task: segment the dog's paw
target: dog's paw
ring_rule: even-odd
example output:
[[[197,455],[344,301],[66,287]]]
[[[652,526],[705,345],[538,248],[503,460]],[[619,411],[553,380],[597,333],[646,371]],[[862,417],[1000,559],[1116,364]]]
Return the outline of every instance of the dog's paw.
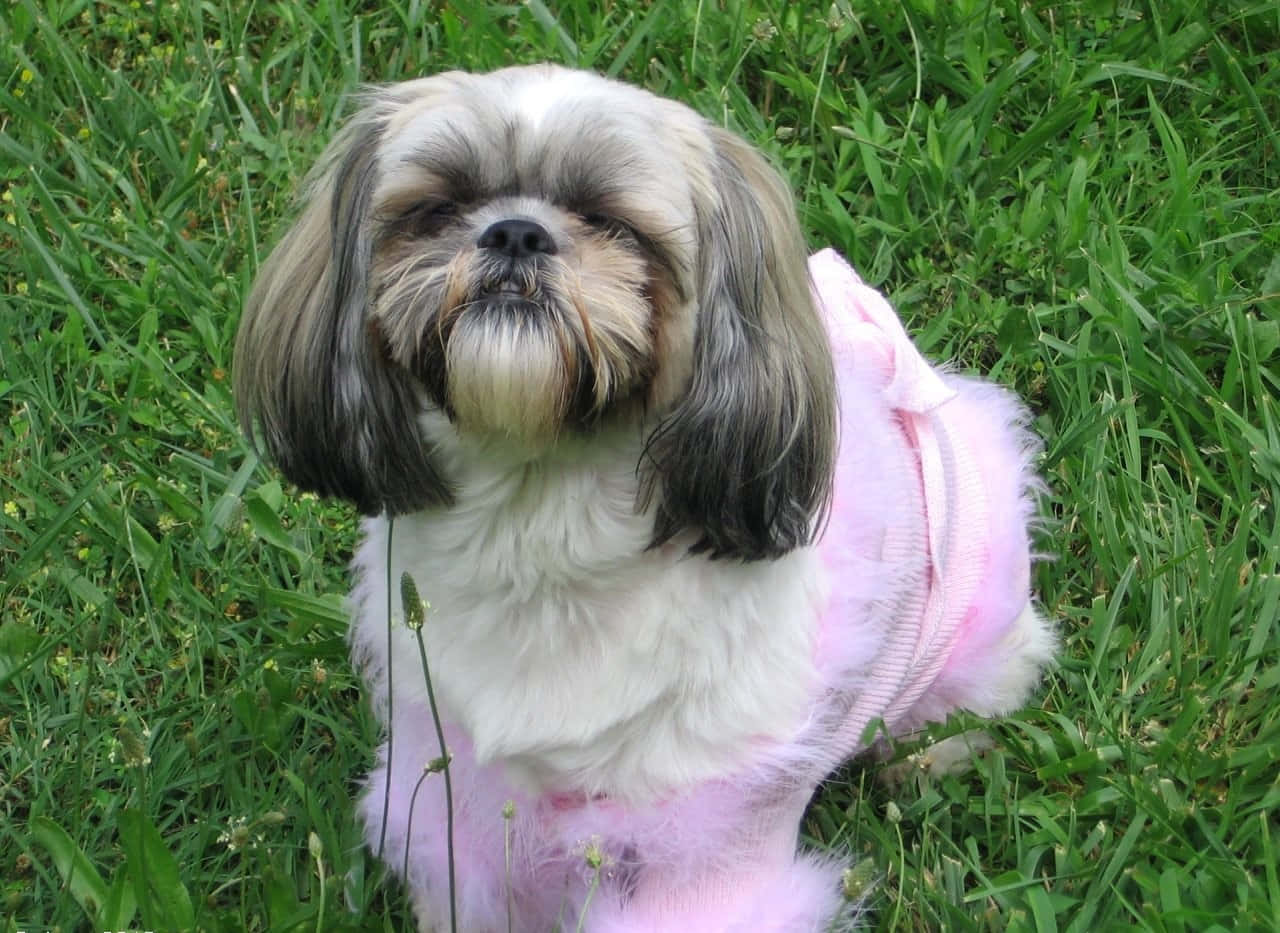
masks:
[[[981,757],[994,747],[995,742],[989,734],[981,730],[971,730],[943,739],[907,756],[904,760],[881,768],[879,775],[881,782],[892,788],[900,788],[913,778],[926,782],[949,775],[962,775],[972,769],[975,757]]]

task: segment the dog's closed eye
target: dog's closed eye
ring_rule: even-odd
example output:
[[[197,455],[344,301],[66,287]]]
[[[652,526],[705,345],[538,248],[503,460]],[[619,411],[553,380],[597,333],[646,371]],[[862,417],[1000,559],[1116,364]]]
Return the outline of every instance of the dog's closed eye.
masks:
[[[456,202],[443,199],[428,199],[416,203],[395,213],[386,224],[389,230],[399,235],[419,238],[434,236],[459,216],[461,208]]]
[[[584,222],[594,228],[605,231],[630,233],[631,229],[629,225],[615,216],[599,211],[590,211],[581,215]]]

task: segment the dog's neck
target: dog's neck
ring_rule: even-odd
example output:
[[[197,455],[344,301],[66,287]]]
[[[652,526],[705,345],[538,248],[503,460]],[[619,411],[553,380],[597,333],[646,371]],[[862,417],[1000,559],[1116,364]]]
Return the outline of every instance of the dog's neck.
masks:
[[[453,484],[454,502],[450,507],[415,516],[405,523],[422,522],[431,528],[430,561],[447,560],[451,567],[447,580],[439,582],[456,593],[499,595],[517,615],[522,603],[563,600],[584,588],[617,586],[616,572],[628,573],[649,546],[653,524],[652,511],[643,500],[639,467],[645,436],[638,430],[613,429],[589,439],[569,436],[549,448],[533,452],[499,439],[461,439],[438,447],[437,454]]]

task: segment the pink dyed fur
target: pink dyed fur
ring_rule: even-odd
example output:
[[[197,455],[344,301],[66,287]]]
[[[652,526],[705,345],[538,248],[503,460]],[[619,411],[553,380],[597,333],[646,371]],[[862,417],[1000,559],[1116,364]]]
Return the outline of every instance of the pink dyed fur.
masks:
[[[850,918],[857,906],[843,903],[838,882],[844,866],[832,859],[795,855],[796,830],[813,786],[803,786],[780,804],[760,791],[794,782],[778,771],[768,782],[755,775],[696,788],[690,795],[651,807],[622,808],[607,801],[565,802],[547,798],[531,800],[509,786],[496,768],[477,768],[465,737],[447,734],[453,769],[458,928],[467,931],[504,931],[510,890],[515,931],[547,931],[577,928],[581,905],[589,904],[584,930],[647,933],[664,930],[733,931],[826,931],[840,917]],[[426,776],[410,808],[423,763],[439,754],[430,731],[418,728],[431,720],[428,709],[407,706],[396,711],[397,730],[384,858],[398,875],[403,869],[406,840],[411,846],[407,880],[420,903],[419,914],[440,930],[448,929],[447,871],[443,782],[438,774]],[[383,765],[371,773],[361,807],[369,843],[376,847],[381,831],[385,771]],[[747,829],[764,820],[779,838],[764,841]],[[598,881],[586,855],[593,845],[604,858]],[[510,802],[514,811],[509,823],[503,814]],[[660,879],[644,875],[660,867]]]
[[[582,928],[597,933],[659,933],[663,931],[812,933],[851,926],[858,909],[840,896],[841,862],[796,852],[797,829],[810,795],[834,766],[862,750],[858,742],[837,739],[867,724],[847,721],[858,698],[891,682],[919,696],[889,727],[908,728],[961,707],[994,714],[1022,701],[1033,678],[1007,696],[991,686],[990,672],[1024,647],[1004,642],[1030,599],[1027,531],[1035,482],[1028,462],[1034,450],[1020,405],[1005,392],[976,380],[940,376],[891,339],[885,356],[871,359],[848,336],[861,319],[839,305],[827,308],[841,393],[841,443],[830,519],[817,549],[832,582],[814,658],[825,688],[814,696],[810,720],[791,742],[764,745],[746,767],[652,805],[630,806],[560,794],[533,799],[512,789],[497,766],[478,767],[466,736],[450,729],[460,930],[476,933],[507,930],[508,903],[516,932]],[[983,535],[961,549],[979,554],[974,595],[965,606],[947,606],[948,626],[916,644],[917,659],[942,644],[949,652],[926,670],[907,665],[886,682],[884,645],[904,625],[918,624],[931,583],[929,528],[917,457],[901,411],[885,401],[890,389],[910,398],[916,383],[887,386],[886,381],[913,370],[920,383],[922,410],[935,411],[951,434],[970,442],[982,495]],[[361,805],[368,841],[376,848],[385,822],[386,860],[397,874],[405,865],[424,928],[448,929],[443,781],[438,774],[422,778],[424,763],[439,756],[428,710],[398,698],[392,730],[395,741],[388,812],[382,812],[386,760],[371,774]],[[873,295],[834,254],[825,251],[812,261],[819,298]],[[589,849],[603,857],[598,872],[587,863]],[[508,801],[515,807],[509,821],[502,815]]]

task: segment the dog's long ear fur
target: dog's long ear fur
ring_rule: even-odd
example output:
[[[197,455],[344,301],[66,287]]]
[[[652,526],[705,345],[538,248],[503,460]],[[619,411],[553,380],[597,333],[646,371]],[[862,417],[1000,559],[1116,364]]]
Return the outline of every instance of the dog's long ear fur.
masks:
[[[235,389],[241,425],[252,439],[255,419],[269,453],[285,476],[304,489],[349,499],[364,513],[402,513],[449,500],[450,492],[421,441],[417,426],[418,394],[410,376],[383,360],[366,323],[370,258],[368,204],[376,179],[380,122],[372,105],[355,118],[328,148],[305,192],[303,212],[263,265],[245,307],[237,340],[235,360]]]
[[[699,303],[691,384],[686,395],[652,435],[648,452],[660,498],[653,544],[660,544],[687,527],[702,533],[692,550],[747,560],[776,557],[811,541],[829,502],[835,442],[835,384],[828,340],[810,291],[806,251],[790,194],[779,175],[752,148],[728,132],[712,129],[714,203],[699,205]]]

